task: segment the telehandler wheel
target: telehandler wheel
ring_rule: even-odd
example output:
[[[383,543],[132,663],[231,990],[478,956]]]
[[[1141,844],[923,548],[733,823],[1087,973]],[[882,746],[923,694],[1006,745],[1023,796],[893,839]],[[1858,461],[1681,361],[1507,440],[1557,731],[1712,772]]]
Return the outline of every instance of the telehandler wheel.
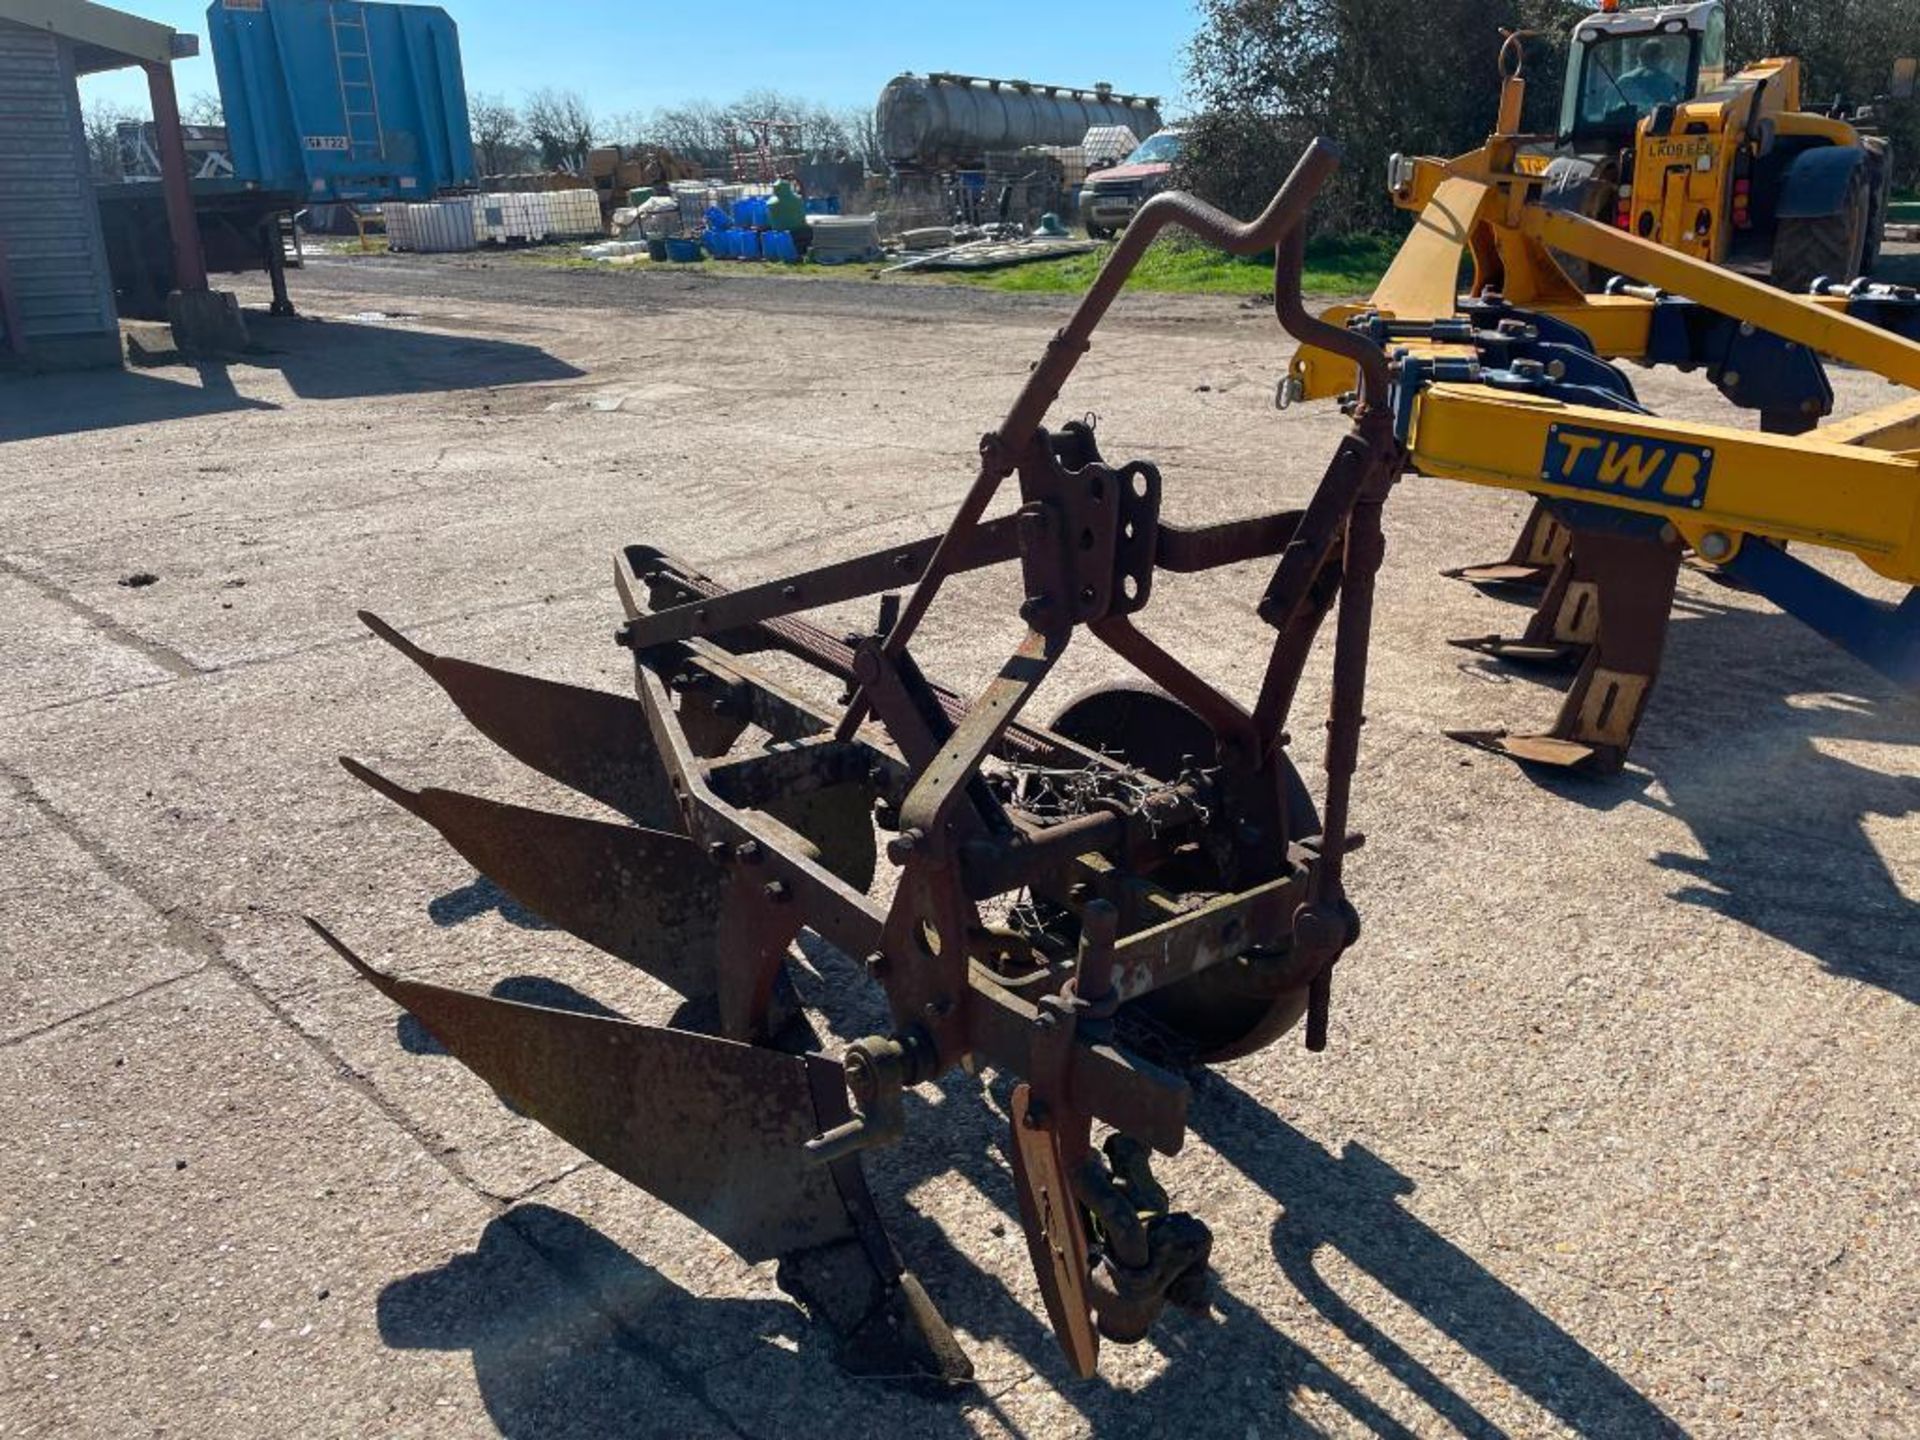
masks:
[[[1864,167],[1855,169],[1839,207],[1829,215],[1806,219],[1784,219],[1778,222],[1772,256],[1772,280],[1777,286],[1794,294],[1805,294],[1816,279],[1823,277],[1837,283],[1849,282],[1861,275],[1868,250],[1868,231],[1874,208]]]
[[[1878,268],[1891,198],[1892,165],[1889,145],[1884,137],[1872,136],[1863,139],[1868,161],[1866,168],[1870,177],[1868,219],[1860,275],[1871,277]]]
[[[1130,1021],[1185,1061],[1213,1063],[1252,1053],[1273,1042],[1299,1021],[1307,1006],[1307,986],[1293,982],[1287,949],[1248,953],[1122,1007],[1121,1024]],[[1136,767],[1158,780],[1171,782],[1187,771],[1217,764],[1217,740],[1198,714],[1159,689],[1136,682],[1094,687],[1072,700],[1050,726],[1059,735]],[[1314,801],[1297,772],[1283,754],[1289,829],[1294,840],[1318,835],[1321,827]],[[1155,878],[1181,888],[1230,888],[1206,858],[1194,857],[1178,877],[1157,871]]]

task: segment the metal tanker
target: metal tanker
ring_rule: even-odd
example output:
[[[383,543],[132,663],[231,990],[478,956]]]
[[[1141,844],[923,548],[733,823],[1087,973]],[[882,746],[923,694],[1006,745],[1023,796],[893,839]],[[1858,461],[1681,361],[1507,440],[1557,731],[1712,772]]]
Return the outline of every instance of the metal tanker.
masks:
[[[1077,146],[1093,126],[1125,126],[1143,138],[1162,127],[1157,98],[1117,93],[1105,83],[1089,89],[934,72],[924,77],[904,73],[887,83],[876,104],[876,123],[882,150],[891,168],[905,172],[978,167],[986,153],[1039,145]]]

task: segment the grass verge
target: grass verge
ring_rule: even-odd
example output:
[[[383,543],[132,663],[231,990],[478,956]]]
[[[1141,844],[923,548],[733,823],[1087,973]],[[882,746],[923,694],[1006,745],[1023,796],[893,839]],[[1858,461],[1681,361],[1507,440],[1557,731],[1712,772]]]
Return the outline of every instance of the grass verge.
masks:
[[[1163,293],[1252,295],[1271,291],[1271,257],[1242,258],[1196,244],[1158,242],[1149,248],[1129,279],[1128,288]],[[1372,291],[1400,243],[1392,236],[1367,234],[1354,236],[1317,238],[1308,244],[1302,286],[1308,293],[1345,295]],[[1012,292],[1078,292],[1084,290],[1106,256],[1105,251],[959,277],[969,283]]]
[[[506,252],[500,259],[549,268],[663,270],[681,274],[785,276],[800,279],[876,279],[883,283],[962,284],[1016,293],[1081,293],[1104,262],[1110,246],[1091,253],[979,273],[914,271],[882,276],[880,266],[838,266],[755,264],[708,259],[692,264],[657,266],[644,262],[615,268],[582,257],[572,245],[537,247]],[[1146,292],[1250,296],[1271,291],[1271,256],[1242,258],[1192,243],[1160,241],[1150,247],[1130,277],[1127,288]],[[1391,260],[1400,241],[1386,234],[1318,238],[1308,243],[1302,289],[1310,294],[1347,296],[1370,293]]]

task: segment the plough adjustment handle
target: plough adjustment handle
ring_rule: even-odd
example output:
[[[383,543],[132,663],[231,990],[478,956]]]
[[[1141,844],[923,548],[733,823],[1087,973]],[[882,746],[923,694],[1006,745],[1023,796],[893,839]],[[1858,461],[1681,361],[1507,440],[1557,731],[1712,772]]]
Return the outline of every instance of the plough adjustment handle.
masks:
[[[923,1036],[911,1031],[902,1039],[871,1035],[849,1046],[842,1063],[848,1089],[855,1102],[854,1118],[807,1141],[804,1147],[811,1162],[826,1166],[867,1149],[896,1143],[905,1131],[904,1089],[925,1079],[933,1068],[931,1048]]]

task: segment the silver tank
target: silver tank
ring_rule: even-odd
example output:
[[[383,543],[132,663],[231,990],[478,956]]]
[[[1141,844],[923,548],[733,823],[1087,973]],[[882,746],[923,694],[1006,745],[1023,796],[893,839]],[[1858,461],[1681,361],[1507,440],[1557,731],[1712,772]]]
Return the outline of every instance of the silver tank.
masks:
[[[1157,98],[1118,94],[1106,85],[1086,89],[937,73],[922,77],[904,73],[887,83],[876,104],[876,123],[882,151],[891,166],[907,171],[978,167],[986,152],[1014,150],[1031,145],[1077,146],[1092,126],[1124,125],[1142,139],[1163,127]]]

